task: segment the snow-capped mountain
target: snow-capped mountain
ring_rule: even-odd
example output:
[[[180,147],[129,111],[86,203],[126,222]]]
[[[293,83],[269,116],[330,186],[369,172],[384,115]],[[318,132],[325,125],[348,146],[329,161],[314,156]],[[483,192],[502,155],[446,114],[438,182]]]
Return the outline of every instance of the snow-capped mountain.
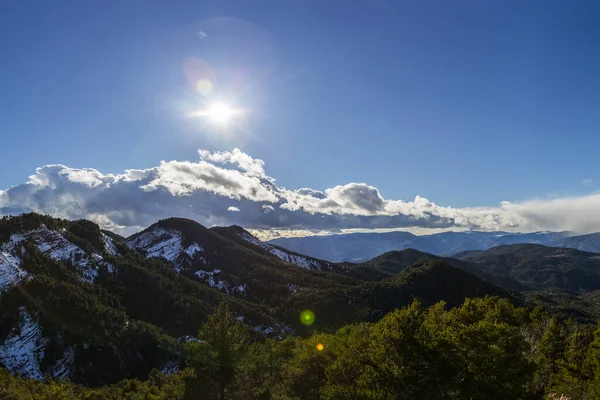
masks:
[[[215,239],[213,233],[226,238],[231,239],[238,243],[255,245],[265,252],[286,262],[307,269],[328,271],[332,269],[332,263],[299,254],[261,241],[242,228],[236,226],[224,228],[215,228],[208,230],[200,225],[196,224],[202,235],[197,239],[186,238],[184,233],[180,227],[172,226],[169,230],[157,224],[139,233],[127,238],[126,243],[131,248],[145,253],[147,257],[163,258],[171,263],[177,272],[182,272],[196,262],[205,265],[209,264],[207,259],[219,254],[215,252]],[[201,271],[196,275],[200,277],[212,276],[219,273],[215,271]],[[219,287],[226,287],[223,285],[215,285]]]

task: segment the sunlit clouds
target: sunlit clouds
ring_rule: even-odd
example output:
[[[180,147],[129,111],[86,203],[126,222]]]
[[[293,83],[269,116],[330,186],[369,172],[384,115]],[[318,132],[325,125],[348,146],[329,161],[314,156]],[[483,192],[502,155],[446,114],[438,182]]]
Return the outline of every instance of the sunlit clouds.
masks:
[[[520,201],[503,201],[496,207],[480,207],[458,208],[440,205],[419,195],[408,201],[388,198],[378,188],[366,183],[352,182],[321,190],[309,188],[290,189],[277,183],[267,172],[265,162],[236,148],[231,151],[216,151],[198,150],[198,159],[194,161],[163,161],[155,167],[144,169],[130,169],[117,174],[106,174],[92,168],[72,168],[62,165],[47,165],[36,169],[26,182],[0,191],[0,215],[34,211],[71,219],[88,218],[107,228],[123,234],[133,233],[163,218],[177,216],[190,218],[208,226],[237,224],[251,230],[262,238],[330,233],[402,230],[416,231],[475,230],[497,230],[529,232],[543,230],[567,230],[583,233],[600,231],[600,194],[594,192],[585,196]]]

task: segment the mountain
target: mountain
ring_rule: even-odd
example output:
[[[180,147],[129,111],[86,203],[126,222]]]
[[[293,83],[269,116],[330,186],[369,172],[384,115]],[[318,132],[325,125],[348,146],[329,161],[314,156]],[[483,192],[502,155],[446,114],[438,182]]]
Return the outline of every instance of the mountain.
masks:
[[[594,233],[590,234],[576,236],[573,236],[554,241],[548,244],[550,246],[557,247],[561,247],[572,248],[583,251],[591,252],[600,253],[600,233]]]
[[[157,222],[145,230],[126,239],[125,243],[132,249],[142,252],[146,257],[164,259],[173,265],[174,271],[192,280],[202,282],[227,294],[238,296],[247,300],[279,308],[291,294],[310,288],[317,289],[339,284],[358,284],[356,279],[328,272],[333,264],[279,249],[259,241],[242,228],[236,227],[209,229],[193,221],[179,218],[171,218]]]
[[[425,304],[433,304],[439,301],[445,301],[451,308],[463,303],[465,298],[483,297],[487,295],[497,296],[509,299],[517,304],[521,303],[520,297],[514,295],[505,289],[485,281],[462,269],[440,260],[422,260],[408,267],[391,280],[401,287],[408,293],[409,297],[419,299]]]
[[[529,288],[523,285],[511,277],[495,275],[490,274],[478,266],[455,257],[442,257],[412,249],[388,252],[363,263],[345,267],[341,272],[347,275],[361,278],[367,280],[375,281],[385,279],[402,271],[407,267],[418,262],[425,260],[435,260],[442,261],[468,272],[486,281],[509,290],[515,291],[528,290]]]
[[[538,290],[554,288],[579,293],[600,289],[600,254],[580,251],[573,249],[548,247],[540,245],[525,244],[499,246],[483,251],[473,251],[457,254],[456,257],[473,265],[494,276],[514,279],[531,290]]]
[[[459,304],[466,297],[490,294],[516,299],[512,294],[448,263],[408,265],[429,256],[424,254],[389,255],[370,264],[333,263],[291,252],[258,240],[240,227],[207,228],[193,221],[177,218],[165,219],[126,239],[105,231],[89,221],[70,221],[34,214],[0,218],[0,363],[12,373],[39,379],[49,375],[89,386],[98,386],[132,378],[146,379],[153,368],[168,371],[176,370],[187,359],[185,342],[195,336],[219,303],[226,301],[237,318],[257,337],[269,336],[275,338],[291,335],[308,335],[315,329],[332,332],[351,322],[376,321],[388,312],[418,299],[429,305],[444,298],[451,305]],[[300,311],[311,309],[316,315],[315,325],[307,328],[299,320]]]
[[[171,263],[177,273],[204,283],[230,295],[237,296],[254,303],[268,305],[284,326],[301,333],[305,330],[298,322],[297,315],[302,309],[312,309],[320,316],[315,326],[325,330],[341,326],[345,323],[379,318],[390,310],[409,303],[418,295],[396,287],[392,280],[407,267],[417,262],[434,258],[475,273],[485,278],[486,274],[464,261],[447,259],[412,250],[388,253],[363,264],[333,263],[305,256],[262,242],[239,226],[221,227],[208,229],[190,220],[171,218],[160,222],[125,240],[129,247],[142,252],[148,257],[164,258]],[[375,287],[393,291],[393,301],[370,304],[371,290]],[[431,304],[447,292],[442,291],[432,297]],[[497,287],[483,281],[482,286],[489,285],[495,288],[488,293],[497,293]],[[358,303],[349,303],[347,298],[358,299]],[[430,295],[418,297],[427,301]]]
[[[397,251],[412,248],[416,250],[440,256],[449,256],[466,250],[485,250],[499,245],[523,243],[548,244],[569,236],[570,232],[546,232],[526,233],[486,232],[471,231],[467,232],[445,232],[436,234],[417,236],[407,232],[367,233],[360,233],[292,238],[277,238],[267,243],[324,260],[361,262],[390,251]]]
[[[407,267],[423,260],[437,260],[442,261],[473,273],[475,273],[475,268],[468,263],[458,259],[438,256],[410,248],[400,251],[391,251],[383,254],[363,263],[356,265],[353,269],[364,269],[375,270],[388,275],[394,275],[402,271]]]
[[[219,235],[226,237],[242,245],[246,245],[249,243],[259,248],[264,252],[269,253],[284,261],[304,268],[323,271],[331,271],[336,268],[331,262],[311,257],[282,248],[278,246],[269,244],[261,241],[256,238],[247,231],[236,225],[228,227],[215,227],[210,229]]]
[[[369,233],[359,233],[339,235],[319,236],[314,236],[295,238],[280,238],[269,241],[269,244],[275,245],[303,254],[309,255],[318,258],[333,261],[364,261],[389,251],[396,250],[402,250],[412,246],[407,246],[417,237],[410,232],[390,232],[377,234]]]
[[[148,258],[100,231],[98,226],[88,221],[67,221],[34,214],[0,219],[0,269],[2,280],[0,307],[0,361],[11,373],[40,379],[47,375],[59,378],[67,377],[76,382],[94,386],[134,377],[145,378],[153,368],[170,369],[177,366],[185,356],[185,348],[179,338],[195,334],[220,301],[228,300],[233,310],[257,332],[267,329],[277,333],[285,330],[264,305],[256,304],[231,296],[177,273],[176,266],[162,259]]]
[[[295,298],[289,303],[291,308],[311,308],[317,316],[315,324],[318,329],[323,329],[330,325],[337,326],[343,322],[377,321],[390,311],[409,304],[418,299],[422,304],[431,305],[443,300],[450,308],[463,303],[466,297],[482,297],[486,295],[498,296],[509,299],[516,304],[521,304],[520,296],[514,294],[444,261],[425,259],[405,268],[399,273],[390,278],[375,282],[366,282],[359,285],[344,288],[334,287],[311,293],[307,296]]]

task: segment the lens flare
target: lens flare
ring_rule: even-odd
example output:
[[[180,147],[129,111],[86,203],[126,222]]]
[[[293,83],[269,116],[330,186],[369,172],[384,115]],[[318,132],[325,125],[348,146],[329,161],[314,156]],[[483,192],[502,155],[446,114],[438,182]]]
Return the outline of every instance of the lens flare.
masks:
[[[300,313],[300,322],[305,325],[308,326],[312,325],[315,321],[315,314],[313,311],[309,310],[305,310]]]
[[[199,93],[204,96],[208,96],[213,93],[213,84],[211,80],[207,79],[201,79],[196,82],[196,91]]]
[[[324,349],[324,345],[322,343],[318,343],[316,346],[316,348],[318,351],[322,351]]]

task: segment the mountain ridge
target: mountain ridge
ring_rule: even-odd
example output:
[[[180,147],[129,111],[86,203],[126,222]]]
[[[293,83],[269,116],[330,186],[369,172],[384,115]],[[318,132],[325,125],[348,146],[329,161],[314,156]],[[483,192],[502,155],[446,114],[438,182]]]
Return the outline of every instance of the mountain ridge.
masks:
[[[359,233],[291,238],[280,238],[267,241],[271,244],[314,257],[337,262],[341,261],[362,262],[389,251],[411,248],[439,256],[449,256],[466,250],[484,250],[501,244],[530,243],[545,244],[556,243],[570,236],[571,232],[543,232],[525,233],[495,232],[469,231],[463,232],[447,232],[418,236],[408,232],[401,232],[371,233]]]

